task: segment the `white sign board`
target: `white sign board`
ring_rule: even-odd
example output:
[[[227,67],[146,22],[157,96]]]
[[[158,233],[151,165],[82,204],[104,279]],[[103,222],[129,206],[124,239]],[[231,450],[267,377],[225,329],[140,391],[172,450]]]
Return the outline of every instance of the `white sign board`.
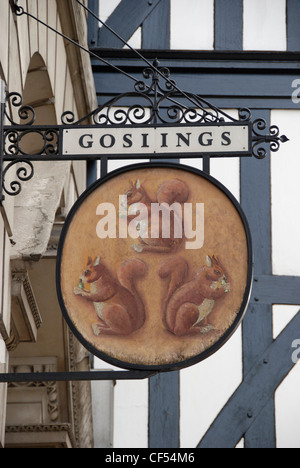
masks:
[[[219,124],[165,126],[131,126],[117,127],[113,126],[101,127],[94,126],[70,128],[63,130],[63,154],[76,156],[85,155],[121,155],[128,156],[149,154],[190,156],[188,155],[231,156],[250,156],[252,151],[251,144],[251,125],[247,124],[223,123]]]

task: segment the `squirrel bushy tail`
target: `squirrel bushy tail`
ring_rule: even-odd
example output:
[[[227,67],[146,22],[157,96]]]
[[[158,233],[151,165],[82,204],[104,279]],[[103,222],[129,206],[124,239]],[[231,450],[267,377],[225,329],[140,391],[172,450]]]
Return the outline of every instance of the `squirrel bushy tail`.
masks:
[[[158,272],[159,276],[163,279],[170,278],[169,286],[167,295],[164,299],[164,305],[165,307],[175,291],[183,284],[188,272],[188,265],[185,259],[181,257],[173,257],[175,258],[170,258],[162,262],[159,267]]]
[[[177,179],[171,179],[173,180],[164,181],[159,187],[157,194],[157,200],[159,204],[164,202],[170,204],[177,202],[182,203],[186,202],[189,196],[189,188],[185,182],[181,180]]]
[[[136,300],[137,305],[140,311],[144,311],[144,306],[142,301],[140,298],[135,286],[135,280],[145,275],[147,269],[146,265],[143,261],[136,259],[130,259],[126,260],[119,265],[117,272],[117,276],[119,281],[122,286],[132,293]]]

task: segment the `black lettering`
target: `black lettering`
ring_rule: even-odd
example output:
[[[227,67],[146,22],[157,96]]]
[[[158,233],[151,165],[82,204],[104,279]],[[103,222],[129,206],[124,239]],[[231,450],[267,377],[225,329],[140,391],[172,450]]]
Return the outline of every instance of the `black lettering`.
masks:
[[[143,139],[143,143],[142,147],[145,148],[149,148],[148,142],[148,138],[149,134],[142,134]]]
[[[204,142],[204,136],[208,135],[208,136],[212,137],[212,133],[210,132],[205,132],[201,134],[200,134],[199,138],[199,142],[201,146],[212,146],[213,140],[212,138],[207,138]]]
[[[168,147],[167,142],[167,138],[168,134],[167,133],[163,133],[161,134],[162,138],[162,142],[161,147],[166,147],[166,148]]]
[[[229,146],[231,144],[230,133],[231,132],[223,132],[222,135],[222,140],[223,138],[222,145],[225,146]]]
[[[124,144],[123,142],[123,146],[124,148],[128,148],[132,147],[133,144],[131,138],[132,138],[132,134],[125,134],[123,138]]]
[[[116,141],[114,136],[110,134],[104,134],[100,139],[100,145],[105,148],[111,148],[115,145],[115,141]]]
[[[86,135],[82,135],[79,140],[79,145],[83,148],[91,148],[93,145],[92,135],[90,134],[84,134]],[[87,138],[90,140],[85,140]]]
[[[181,141],[183,141],[188,147],[190,144],[190,137],[191,133],[186,133],[187,137],[186,137],[182,134],[181,133],[177,133],[178,138],[178,142],[177,147],[181,147]]]

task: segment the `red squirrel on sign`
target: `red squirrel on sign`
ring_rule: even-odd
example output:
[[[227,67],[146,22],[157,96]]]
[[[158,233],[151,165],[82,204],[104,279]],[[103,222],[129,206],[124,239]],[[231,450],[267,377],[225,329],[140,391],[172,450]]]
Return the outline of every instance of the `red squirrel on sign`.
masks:
[[[227,281],[225,271],[220,262],[215,256],[211,257],[207,256],[205,265],[193,275],[192,279],[186,282],[188,270],[188,264],[183,258],[179,257],[172,258],[162,262],[159,268],[158,273],[161,278],[169,278],[169,283],[168,292],[163,302],[163,320],[167,329],[172,333],[178,336],[190,335],[200,333],[207,333],[214,328],[209,322],[209,317],[215,305],[215,302],[225,294],[230,292],[230,286]]]
[[[182,244],[183,236],[177,238],[175,234],[176,229],[183,232],[182,225],[182,218],[176,214],[172,207],[173,204],[181,209],[182,204],[187,201],[189,194],[189,189],[186,183],[179,179],[173,179],[162,183],[157,190],[155,202],[151,199],[145,187],[138,180],[134,183],[130,182],[131,188],[125,193],[129,210],[135,207],[139,212],[139,204],[143,204],[146,209],[145,217],[140,218],[139,235],[138,239],[139,243],[131,247],[138,253],[148,252],[159,253],[169,253],[175,251]],[[162,219],[164,209],[170,224],[170,234],[164,237]],[[159,204],[162,211],[159,214],[159,218],[155,220],[150,216],[153,204]],[[136,215],[127,215],[128,221],[135,219]],[[175,224],[180,222],[180,226]],[[146,231],[147,235],[143,235]]]
[[[146,266],[143,261],[136,259],[131,259],[123,261],[119,266],[117,270],[117,278],[115,278],[101,260],[98,256],[94,261],[89,257],[87,265],[80,277],[80,281],[79,286],[74,289],[74,294],[82,297],[89,302],[93,303],[98,317],[98,322],[92,325],[93,332],[96,336],[103,335],[128,335],[142,327],[145,321],[145,310],[143,302],[138,293],[135,286],[135,280],[143,276],[146,271]],[[89,285],[90,291],[85,288]]]

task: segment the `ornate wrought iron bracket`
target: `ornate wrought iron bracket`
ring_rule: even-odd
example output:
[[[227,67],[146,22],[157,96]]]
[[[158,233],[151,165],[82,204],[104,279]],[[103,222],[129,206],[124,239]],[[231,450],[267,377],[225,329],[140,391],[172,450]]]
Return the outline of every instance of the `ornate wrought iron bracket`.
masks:
[[[74,113],[69,111],[62,113],[60,125],[47,126],[35,125],[36,115],[33,107],[23,104],[22,98],[19,93],[9,93],[6,97],[6,102],[2,110],[10,125],[3,126],[2,119],[1,170],[1,201],[5,195],[16,196],[21,192],[23,182],[29,181],[34,175],[33,161],[62,161],[79,159],[83,160],[120,159],[121,155],[117,157],[104,154],[85,154],[81,155],[67,154],[63,153],[63,144],[64,132],[69,129],[78,128],[86,122],[90,122],[89,128],[106,128],[130,126],[148,127],[189,125],[202,126],[211,124],[215,125],[229,123],[244,124],[250,126],[252,130],[252,156],[258,159],[264,159],[269,151],[274,152],[279,150],[280,144],[288,141],[287,136],[280,136],[280,132],[277,126],[268,127],[264,119],[258,119],[252,122],[251,110],[244,108],[238,110],[238,119],[236,119],[198,95],[186,92],[179,93],[175,82],[170,79],[170,71],[166,68],[158,68],[158,62],[154,60],[153,67],[144,68],[142,80],[135,83],[133,91],[121,94],[110,100],[77,121]],[[19,122],[15,122],[9,112],[9,107],[17,111]],[[33,138],[38,150],[31,154],[29,149]],[[12,168],[16,169],[13,180],[8,181],[8,172],[12,173]],[[192,157],[200,158],[205,156],[200,152]],[[139,154],[138,158],[143,160],[143,155]],[[206,156],[217,156],[206,153]],[[162,77],[166,77],[163,83]],[[146,154],[145,159],[150,157]]]

